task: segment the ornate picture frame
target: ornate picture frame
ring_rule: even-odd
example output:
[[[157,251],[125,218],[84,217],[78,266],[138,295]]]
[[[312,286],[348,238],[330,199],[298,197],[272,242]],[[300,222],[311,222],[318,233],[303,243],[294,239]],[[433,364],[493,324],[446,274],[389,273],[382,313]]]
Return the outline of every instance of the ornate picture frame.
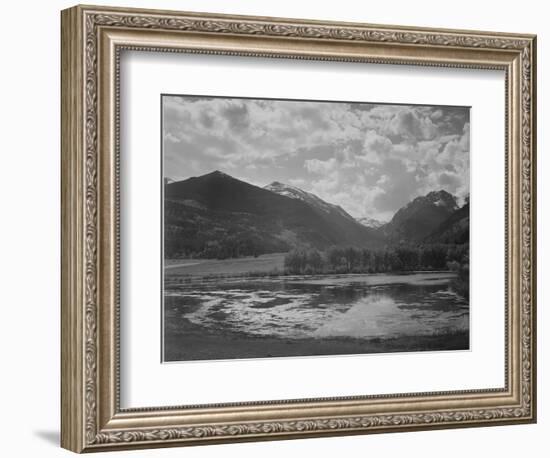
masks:
[[[62,329],[61,446],[79,452],[275,439],[527,423],[536,422],[536,36],[530,35],[405,27],[86,6],[78,6],[62,11],[62,152]],[[123,50],[237,56],[495,70],[505,72],[505,190],[503,194],[506,204],[505,239],[505,388],[476,390],[355,396],[342,392],[341,397],[126,409],[120,406],[120,314],[119,189],[120,57]]]

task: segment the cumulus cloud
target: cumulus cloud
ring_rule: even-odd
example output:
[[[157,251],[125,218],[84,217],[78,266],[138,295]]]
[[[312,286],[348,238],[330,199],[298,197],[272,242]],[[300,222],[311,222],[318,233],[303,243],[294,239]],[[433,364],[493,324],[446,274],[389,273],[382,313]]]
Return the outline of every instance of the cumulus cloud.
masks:
[[[402,139],[413,142],[432,139],[437,133],[437,127],[428,116],[421,116],[418,111],[411,107],[397,112],[390,122],[390,132]]]
[[[368,162],[375,164],[379,164],[383,162],[393,150],[393,144],[387,137],[380,135],[374,130],[367,130],[363,144],[364,155],[362,157]]]
[[[182,179],[220,169],[236,177],[255,184],[267,184],[272,181],[283,181],[314,193],[323,199],[341,206],[353,215],[389,219],[395,211],[415,197],[436,189],[445,189],[463,199],[469,192],[469,168],[470,138],[469,109],[464,107],[420,106],[267,100],[253,99],[164,96],[163,101],[163,154],[166,174],[175,179]]]

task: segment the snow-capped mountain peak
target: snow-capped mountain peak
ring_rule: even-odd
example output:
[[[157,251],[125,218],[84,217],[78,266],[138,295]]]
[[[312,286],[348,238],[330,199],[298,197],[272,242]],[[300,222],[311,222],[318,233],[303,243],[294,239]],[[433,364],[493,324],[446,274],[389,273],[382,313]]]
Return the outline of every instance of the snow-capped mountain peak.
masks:
[[[315,195],[297,187],[276,181],[275,181],[264,187],[265,189],[290,198],[301,200],[321,211],[328,214],[332,212],[336,212],[349,219],[354,221],[356,220],[341,207],[337,205],[328,203]]]
[[[288,197],[304,200],[308,197],[308,192],[304,191],[299,188],[276,181],[275,181],[263,188],[281,195],[284,195]]]
[[[374,229],[378,229],[386,224],[386,223],[371,217],[365,216],[366,217],[361,217],[357,218],[357,221],[364,226],[367,227]]]

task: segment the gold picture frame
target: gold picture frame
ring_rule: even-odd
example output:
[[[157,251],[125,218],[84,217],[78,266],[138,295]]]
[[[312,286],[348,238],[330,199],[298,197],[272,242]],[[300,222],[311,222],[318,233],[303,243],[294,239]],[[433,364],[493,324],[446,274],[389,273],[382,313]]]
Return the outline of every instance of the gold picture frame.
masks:
[[[61,446],[76,452],[84,452],[258,440],[268,440],[459,427],[529,423],[536,421],[536,182],[536,37],[531,35],[389,26],[87,6],[78,6],[62,11],[62,112],[62,328]],[[337,61],[504,70],[506,77],[506,141],[506,273],[505,388],[489,390],[354,397],[312,399],[150,409],[120,409],[119,400],[118,303],[118,137],[119,56],[123,49],[163,52],[180,52]]]

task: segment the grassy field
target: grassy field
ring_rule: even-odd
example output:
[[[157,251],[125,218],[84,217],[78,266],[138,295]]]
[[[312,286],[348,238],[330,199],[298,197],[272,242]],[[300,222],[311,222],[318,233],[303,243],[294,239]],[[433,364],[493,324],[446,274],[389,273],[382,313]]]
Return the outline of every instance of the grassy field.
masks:
[[[256,257],[251,257],[235,258],[223,260],[211,259],[189,259],[167,260],[164,267],[165,273],[165,277],[176,276],[195,276],[218,275],[222,274],[233,275],[246,274],[252,272],[272,272],[276,270],[283,271],[285,253],[275,253],[273,254],[267,254]]]

